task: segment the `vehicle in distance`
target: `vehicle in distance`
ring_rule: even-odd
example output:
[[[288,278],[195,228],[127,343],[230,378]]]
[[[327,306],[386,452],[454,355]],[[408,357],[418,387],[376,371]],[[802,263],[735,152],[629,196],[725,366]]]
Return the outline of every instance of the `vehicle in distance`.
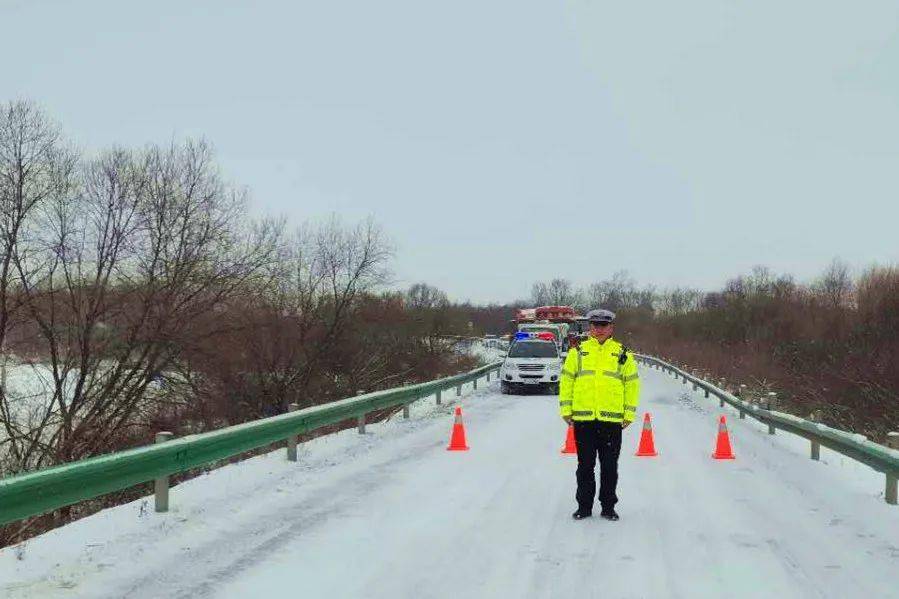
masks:
[[[537,333],[523,333],[518,333],[503,363],[500,374],[501,393],[508,394],[529,387],[539,388],[545,392],[557,394],[561,367],[561,361],[558,347],[553,334],[549,332]]]

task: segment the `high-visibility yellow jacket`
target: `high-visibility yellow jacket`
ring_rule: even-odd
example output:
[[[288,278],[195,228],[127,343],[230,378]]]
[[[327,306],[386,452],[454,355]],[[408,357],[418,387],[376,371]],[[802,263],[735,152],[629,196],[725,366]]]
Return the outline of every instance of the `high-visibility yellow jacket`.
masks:
[[[611,337],[601,344],[592,337],[571,349],[566,358],[561,374],[559,389],[560,414],[564,417],[569,416],[576,421],[596,420],[613,422],[634,421],[639,401],[639,378],[635,358],[627,351],[624,364],[618,363],[623,346]]]

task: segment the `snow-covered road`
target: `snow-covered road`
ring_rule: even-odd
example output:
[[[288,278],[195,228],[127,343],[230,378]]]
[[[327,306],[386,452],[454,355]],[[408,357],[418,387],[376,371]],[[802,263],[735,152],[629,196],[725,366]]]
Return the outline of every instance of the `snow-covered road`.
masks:
[[[731,413],[658,372],[643,368],[643,411],[652,412],[658,458],[635,458],[640,424],[626,431],[620,464],[619,521],[572,521],[575,457],[559,455],[565,432],[554,396],[499,396],[494,385],[463,398],[469,452],[445,452],[452,419],[450,406],[416,405],[411,421],[393,420],[362,437],[351,431],[309,443],[298,464],[285,463],[281,451],[189,481],[172,492],[176,509],[167,516],[141,512],[139,502],[110,510],[34,540],[23,549],[0,553],[0,595],[8,597],[375,597],[379,598],[476,597],[899,597],[899,509],[882,502],[882,477],[840,455],[822,450],[822,463],[807,459],[807,443],[784,433],[771,437],[757,422],[728,417],[736,461],[711,460],[719,413]]]

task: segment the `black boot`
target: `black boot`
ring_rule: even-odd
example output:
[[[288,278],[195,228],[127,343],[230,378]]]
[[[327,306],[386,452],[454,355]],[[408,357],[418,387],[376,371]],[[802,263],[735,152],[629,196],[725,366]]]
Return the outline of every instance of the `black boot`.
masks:
[[[601,517],[611,521],[619,521],[619,516],[613,508],[604,508],[601,512]]]
[[[582,511],[579,509],[572,514],[572,518],[576,520],[580,520],[591,517],[593,513],[589,512]]]

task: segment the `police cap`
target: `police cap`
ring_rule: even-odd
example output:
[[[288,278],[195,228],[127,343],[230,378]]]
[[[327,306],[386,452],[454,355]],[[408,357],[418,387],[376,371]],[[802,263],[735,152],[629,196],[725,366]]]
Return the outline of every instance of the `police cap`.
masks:
[[[586,315],[587,320],[592,323],[610,323],[614,322],[616,316],[614,312],[603,309],[595,309],[589,311]]]

